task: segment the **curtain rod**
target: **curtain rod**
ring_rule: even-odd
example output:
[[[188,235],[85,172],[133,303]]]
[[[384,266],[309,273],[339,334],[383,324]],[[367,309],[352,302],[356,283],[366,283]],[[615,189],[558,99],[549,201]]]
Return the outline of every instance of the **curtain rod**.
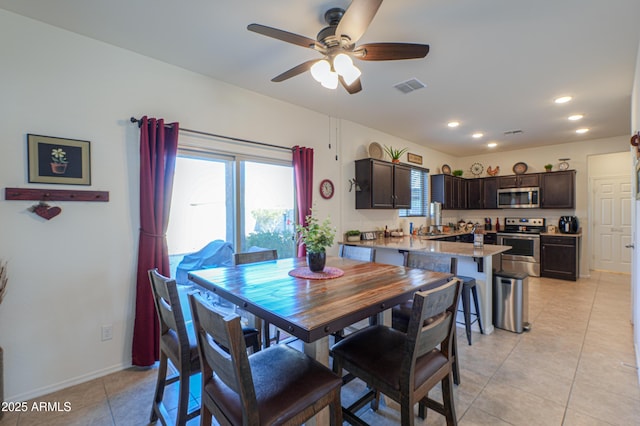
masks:
[[[179,127],[179,131],[183,132],[196,134],[220,138],[237,142],[247,143],[272,148],[285,150],[292,151],[292,148],[262,142],[244,139],[227,136],[206,132],[184,128]],[[131,117],[130,119],[131,123],[138,123],[138,127],[142,126],[141,125],[141,120]],[[170,126],[170,124],[165,124],[166,126]]]

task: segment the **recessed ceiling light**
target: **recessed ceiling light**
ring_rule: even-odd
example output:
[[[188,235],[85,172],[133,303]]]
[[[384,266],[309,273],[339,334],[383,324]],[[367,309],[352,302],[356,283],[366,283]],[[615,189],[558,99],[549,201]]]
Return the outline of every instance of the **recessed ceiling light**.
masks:
[[[472,137],[478,139],[478,138],[482,138],[484,135],[484,134],[480,132],[475,132],[477,133],[472,134]]]
[[[581,119],[585,116],[581,114],[575,114],[568,117],[568,120],[572,121],[576,121]]]
[[[457,127],[461,124],[457,121],[452,121],[448,123],[448,127],[453,128]]]
[[[576,132],[578,134],[583,134],[588,132],[590,130],[587,128],[579,128],[581,129],[577,129]]]
[[[486,145],[490,148],[493,148],[497,146],[497,143],[495,142],[491,142]]]
[[[563,96],[555,99],[554,102],[558,104],[562,104],[570,101],[573,98],[570,96]]]

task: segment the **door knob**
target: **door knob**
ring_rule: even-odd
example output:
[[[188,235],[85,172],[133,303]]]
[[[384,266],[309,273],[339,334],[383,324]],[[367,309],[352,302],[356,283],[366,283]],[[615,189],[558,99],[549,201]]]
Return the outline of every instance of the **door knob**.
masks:
[[[631,249],[635,248],[635,245],[632,243],[630,244],[625,245],[626,248],[633,248]]]

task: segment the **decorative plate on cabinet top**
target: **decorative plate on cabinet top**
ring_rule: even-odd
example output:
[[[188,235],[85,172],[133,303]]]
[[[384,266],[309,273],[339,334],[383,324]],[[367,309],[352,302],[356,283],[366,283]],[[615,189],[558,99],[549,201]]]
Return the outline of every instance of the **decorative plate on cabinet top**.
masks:
[[[450,175],[451,173],[451,169],[449,165],[445,164],[441,166],[441,172],[444,174]]]
[[[525,174],[528,168],[527,164],[523,162],[519,162],[513,165],[513,172],[516,174]]]
[[[368,154],[370,158],[381,160],[384,156],[384,152],[382,147],[379,143],[375,142],[373,142],[369,144],[368,149]]]

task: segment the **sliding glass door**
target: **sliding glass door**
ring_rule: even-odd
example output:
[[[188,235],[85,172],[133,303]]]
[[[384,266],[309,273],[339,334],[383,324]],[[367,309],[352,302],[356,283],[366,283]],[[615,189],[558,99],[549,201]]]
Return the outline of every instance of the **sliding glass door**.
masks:
[[[294,221],[295,203],[292,164],[260,159],[252,159],[209,153],[180,151],[177,159],[169,225],[167,233],[167,238],[173,273],[185,255],[191,255],[207,247],[207,252],[202,256],[210,256],[213,250],[219,250],[216,254],[226,259],[228,253],[262,249],[276,249],[280,258],[294,256]],[[210,262],[220,261],[217,257]]]

